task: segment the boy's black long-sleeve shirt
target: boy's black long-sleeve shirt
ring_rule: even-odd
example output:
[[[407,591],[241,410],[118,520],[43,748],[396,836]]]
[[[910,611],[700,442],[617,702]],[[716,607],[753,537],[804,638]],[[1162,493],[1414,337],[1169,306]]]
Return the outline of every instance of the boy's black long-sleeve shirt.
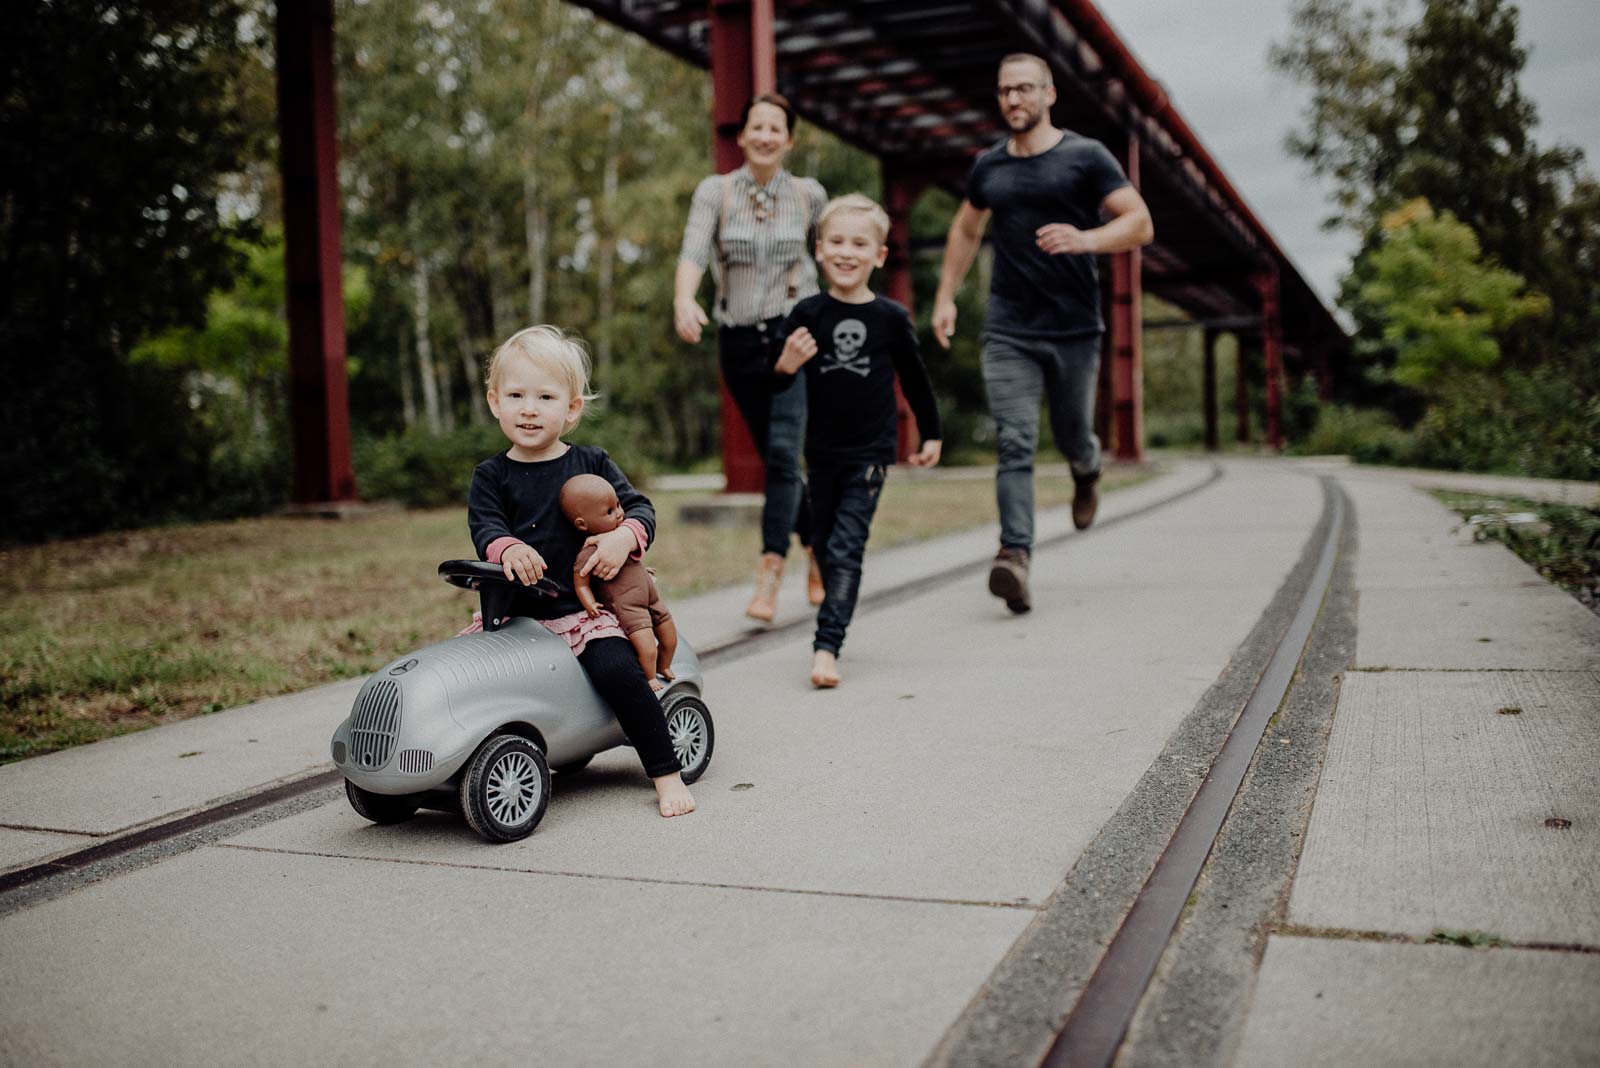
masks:
[[[470,534],[479,559],[487,559],[488,546],[502,537],[514,537],[535,549],[547,563],[546,577],[561,590],[559,598],[520,597],[514,612],[535,618],[551,619],[583,610],[572,586],[573,565],[587,535],[573,527],[560,510],[560,492],[566,481],[579,474],[599,474],[614,486],[626,517],[637,520],[646,528],[649,540],[654,540],[655,514],[650,500],[632,486],[604,449],[593,446],[573,445],[559,458],[534,462],[516,461],[502,452],[482,462],[474,469],[468,500]]]
[[[822,292],[797,303],[779,330],[779,345],[798,328],[806,327],[818,344],[818,353],[802,367],[806,375],[808,419],[805,452],[808,460],[823,462],[893,463],[896,459],[897,430],[894,385],[896,374],[924,441],[942,438],[940,419],[929,376],[918,351],[914,324],[906,308],[880,295],[863,304],[846,303]],[[787,388],[794,377],[773,372],[779,388]]]

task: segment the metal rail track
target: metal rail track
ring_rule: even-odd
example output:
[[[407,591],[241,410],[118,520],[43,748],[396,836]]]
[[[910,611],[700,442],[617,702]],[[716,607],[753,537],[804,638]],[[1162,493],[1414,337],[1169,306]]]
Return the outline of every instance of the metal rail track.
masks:
[[[233,819],[341,783],[343,775],[334,769],[265,788],[83,848],[48,861],[0,875],[0,896],[52,877],[81,870],[107,860]],[[701,663],[706,668],[731,663],[780,644],[812,626],[813,620],[803,616],[788,623],[743,635],[699,652]],[[949,584],[989,561],[986,555],[862,596],[857,613],[867,613]],[[1085,533],[1067,532],[1038,541],[1036,549],[1052,548],[1074,537],[1092,536],[1187,498],[1215,484],[1225,473],[1215,462],[1205,480],[1117,516],[1104,519]]]
[[[1330,479],[1324,479],[1326,529],[1317,560],[1297,607],[1244,708],[1229,731],[1206,776],[1041,1063],[1049,1068],[1103,1068],[1113,1063],[1147,989],[1222,828],[1267,727],[1287,694],[1329,588],[1346,514],[1345,496]]]

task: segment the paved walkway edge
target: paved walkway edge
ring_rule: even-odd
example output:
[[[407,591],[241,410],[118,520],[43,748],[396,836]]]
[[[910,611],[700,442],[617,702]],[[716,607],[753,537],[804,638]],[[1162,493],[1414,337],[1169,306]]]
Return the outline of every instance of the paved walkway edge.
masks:
[[[1331,490],[1324,488],[1324,508],[1297,561],[1253,629],[1193,711],[1185,719],[1140,782],[1075,863],[1037,917],[1007,953],[928,1058],[929,1066],[1009,1066],[1041,1062],[1198,790],[1222,744],[1260,680],[1311,583],[1333,516]]]

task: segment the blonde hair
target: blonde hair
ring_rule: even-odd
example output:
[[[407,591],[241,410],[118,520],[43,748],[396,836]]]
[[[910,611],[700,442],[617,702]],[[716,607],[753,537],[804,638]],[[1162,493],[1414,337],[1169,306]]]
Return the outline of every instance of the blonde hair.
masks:
[[[830,219],[836,215],[844,213],[862,214],[867,216],[877,232],[879,245],[886,243],[890,225],[890,219],[886,211],[877,203],[870,198],[860,193],[853,193],[834,198],[826,204],[819,217],[817,231],[819,239],[826,231]]]
[[[488,391],[495,391],[507,359],[519,355],[529,360],[536,368],[555,374],[572,395],[587,401],[595,400],[596,394],[589,392],[590,360],[585,343],[578,337],[552,325],[537,325],[517,331],[494,351],[486,370],[485,384]]]

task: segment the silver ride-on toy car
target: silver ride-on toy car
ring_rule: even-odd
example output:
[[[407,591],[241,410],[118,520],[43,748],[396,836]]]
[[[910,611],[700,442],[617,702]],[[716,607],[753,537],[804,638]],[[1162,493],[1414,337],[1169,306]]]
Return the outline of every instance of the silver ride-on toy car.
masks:
[[[458,559],[440,564],[439,573],[451,584],[480,593],[484,631],[452,638],[401,657],[379,669],[360,689],[349,717],[335,730],[330,747],[353,809],[377,824],[405,822],[421,807],[461,812],[473,829],[489,841],[508,842],[528,836],[540,822],[549,801],[552,769],[559,776],[581,771],[598,752],[628,743],[612,711],[593,689],[566,643],[535,620],[512,614],[518,597],[555,596],[553,586],[513,586],[498,565]],[[710,763],[714,741],[713,721],[702,697],[703,676],[695,652],[681,639],[672,664],[676,677],[660,695],[664,717],[686,783],[696,781]]]

